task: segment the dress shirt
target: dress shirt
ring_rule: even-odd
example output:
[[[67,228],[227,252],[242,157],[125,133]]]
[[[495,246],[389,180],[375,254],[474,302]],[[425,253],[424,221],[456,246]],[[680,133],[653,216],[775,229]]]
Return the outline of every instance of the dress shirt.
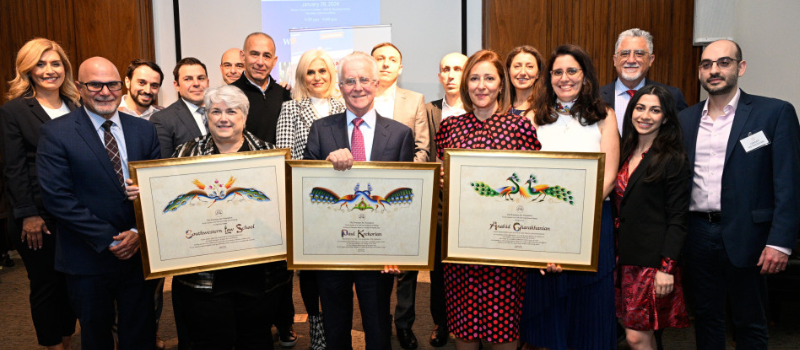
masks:
[[[362,116],[363,122],[359,127],[363,137],[365,152],[365,159],[370,162],[371,159],[371,153],[374,137],[375,127],[377,118],[375,109],[373,108]],[[352,121],[357,117],[348,109],[346,112],[347,129],[348,133],[348,143],[352,139],[352,135],[354,128]]]
[[[465,114],[467,112],[463,109],[463,105],[462,104],[462,108],[454,108],[448,105],[446,96],[442,100],[442,111],[441,120],[443,120],[451,116],[459,116]]]
[[[203,121],[203,114],[198,111],[200,107],[193,104],[184,99],[180,98],[185,104],[192,115],[195,121],[203,136],[205,136],[208,132],[207,128]]]
[[[127,99],[129,95],[126,94],[122,96],[122,101],[119,106],[118,110],[124,113],[138,117],[148,120],[154,113],[164,108],[158,107],[152,104],[145,112],[140,115],[134,110],[129,109],[126,104]]]
[[[375,97],[374,102],[374,109],[382,116],[386,118],[393,119],[393,114],[395,105],[396,87],[397,89],[396,83],[391,86],[380,96]]]
[[[69,107],[68,107],[67,103],[66,103],[62,101],[62,103],[61,107],[53,109],[46,107],[40,103],[40,105],[52,120],[56,118],[64,115],[70,113]]]
[[[317,119],[325,117],[330,115],[330,104],[329,99],[323,99],[312,97],[310,97],[311,102],[313,107],[317,114]]]
[[[622,127],[627,106],[631,100],[631,96],[626,92],[630,89],[623,84],[618,77],[615,81],[614,89],[615,95],[615,104],[614,109],[617,117],[618,129],[621,136],[622,132]],[[642,79],[642,81],[636,86],[632,90],[637,91],[643,87],[644,87],[646,79]]]

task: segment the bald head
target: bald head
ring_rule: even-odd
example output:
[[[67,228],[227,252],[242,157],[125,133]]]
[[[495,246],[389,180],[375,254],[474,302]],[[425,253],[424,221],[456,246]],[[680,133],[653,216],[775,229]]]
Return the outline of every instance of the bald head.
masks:
[[[468,57],[460,53],[454,52],[444,56],[440,62],[439,80],[443,87],[447,95],[454,97],[458,96],[463,70]]]
[[[222,55],[220,69],[224,80],[226,84],[230,84],[239,79],[244,69],[244,64],[241,58],[241,54],[242,50],[237,48],[231,48]]]
[[[84,61],[79,67],[77,84],[80,89],[80,94],[85,107],[91,112],[99,115],[104,118],[109,119],[114,115],[121,101],[121,93],[122,83],[119,72],[115,65],[107,59],[102,57],[93,57]]]

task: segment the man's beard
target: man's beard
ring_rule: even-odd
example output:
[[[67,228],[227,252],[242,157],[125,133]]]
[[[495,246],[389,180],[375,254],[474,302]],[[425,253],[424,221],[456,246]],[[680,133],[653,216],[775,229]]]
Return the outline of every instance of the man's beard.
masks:
[[[720,74],[710,76],[706,80],[713,78],[722,78],[725,85],[713,87],[709,85],[707,81],[700,80],[700,82],[703,88],[707,91],[709,95],[723,95],[728,93],[732,91],[737,85],[738,79],[738,75],[734,74],[727,76]]]

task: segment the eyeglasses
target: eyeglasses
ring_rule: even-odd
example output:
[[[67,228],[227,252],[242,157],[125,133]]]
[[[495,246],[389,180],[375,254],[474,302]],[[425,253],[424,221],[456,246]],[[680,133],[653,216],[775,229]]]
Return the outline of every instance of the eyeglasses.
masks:
[[[122,89],[123,83],[122,81],[113,81],[109,82],[77,82],[81,85],[85,86],[89,92],[99,92],[103,90],[103,87],[107,87],[111,91],[119,91]]]
[[[618,58],[627,59],[631,54],[632,52],[635,57],[636,58],[644,58],[648,53],[647,51],[641,50],[633,50],[635,51],[627,50],[622,50],[617,53]]]
[[[567,68],[566,70],[560,69],[550,71],[550,74],[555,77],[560,77],[565,73],[565,71],[568,76],[574,76],[579,72],[582,70],[578,68]]]
[[[708,59],[700,61],[699,68],[702,70],[710,70],[713,66],[715,62],[720,69],[724,69],[730,67],[734,62],[738,62],[739,60],[733,58],[727,57],[722,57],[715,61],[709,60]]]
[[[357,80],[361,85],[365,85],[378,80],[367,77],[363,77],[355,78],[349,77],[351,78],[346,78],[340,83],[345,86],[351,87],[355,86]]]

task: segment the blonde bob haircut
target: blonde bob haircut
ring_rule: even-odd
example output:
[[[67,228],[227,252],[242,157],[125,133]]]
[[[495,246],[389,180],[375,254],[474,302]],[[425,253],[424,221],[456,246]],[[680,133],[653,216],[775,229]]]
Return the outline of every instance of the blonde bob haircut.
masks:
[[[70,61],[62,47],[54,41],[43,38],[35,38],[24,44],[17,54],[15,70],[16,70],[16,75],[14,79],[8,82],[9,86],[9,90],[6,97],[9,100],[25,95],[36,96],[36,89],[32,82],[29,74],[36,66],[45,52],[49,50],[55,51],[59,56],[62,62],[64,69],[64,80],[60,88],[60,94],[66,97],[79,107],[79,101],[80,95],[74,81],[73,73]]]
[[[326,51],[320,49],[308,50],[301,56],[296,69],[294,88],[292,90],[292,98],[299,101],[310,97],[309,90],[306,84],[305,77],[309,67],[315,60],[320,59],[322,60],[330,76],[329,90],[325,92],[323,98],[338,98],[340,94],[337,87],[338,83],[336,68],[330,56]]]
[[[470,97],[468,84],[472,69],[478,64],[482,62],[489,62],[495,67],[501,80],[497,100],[497,108],[494,113],[507,111],[510,105],[510,86],[508,74],[506,70],[504,61],[499,54],[490,50],[481,50],[470,56],[465,65],[464,72],[461,79],[460,94],[464,109],[471,114],[475,109]]]

